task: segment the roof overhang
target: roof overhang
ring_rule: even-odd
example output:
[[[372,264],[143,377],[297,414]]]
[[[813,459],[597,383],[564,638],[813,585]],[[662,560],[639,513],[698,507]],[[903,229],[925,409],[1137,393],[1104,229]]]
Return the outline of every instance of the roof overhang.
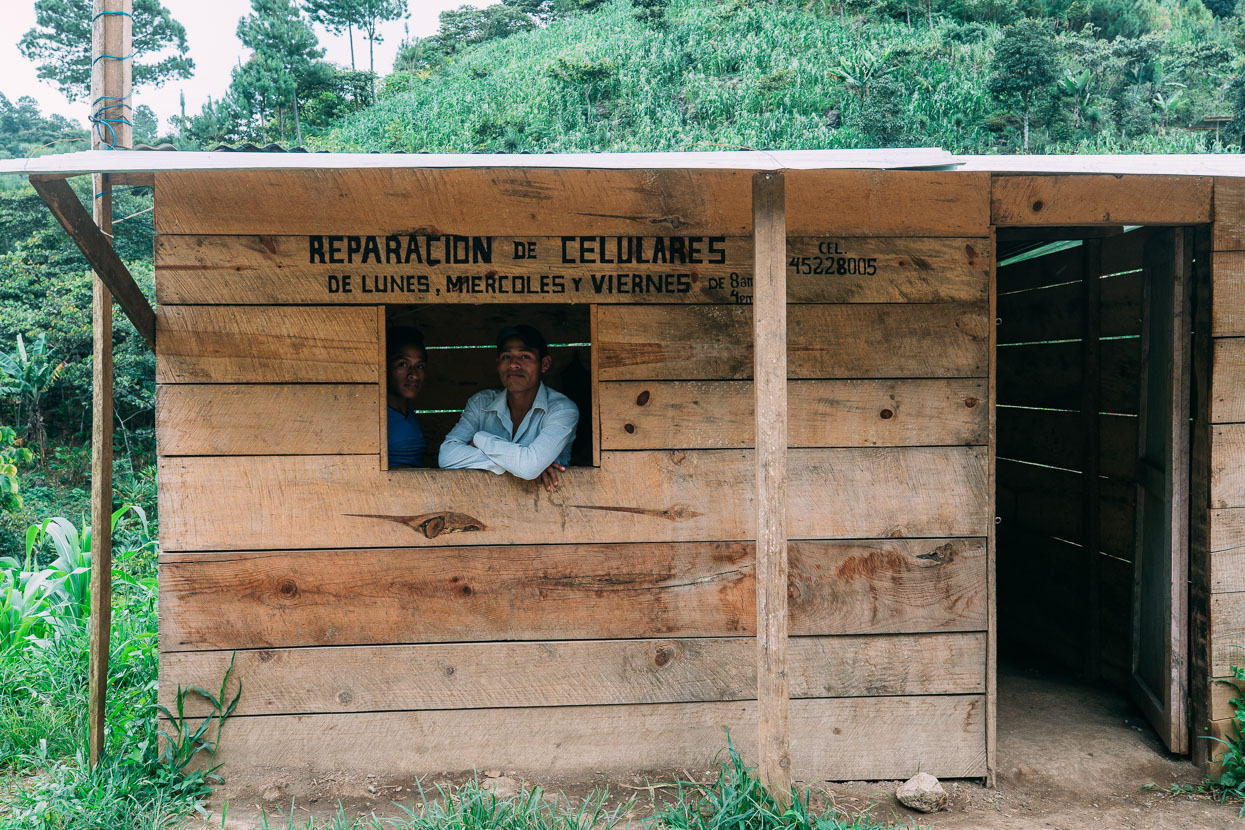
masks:
[[[1080,174],[1216,176],[1245,177],[1245,156],[1220,154],[1142,155],[980,155],[958,156],[936,148],[907,149],[547,154],[424,154],[98,150],[0,161],[0,173],[45,176],[71,176],[91,173],[130,174],[194,171],[398,169],[472,169],[523,168],[632,170],[636,169],[799,170],[832,169],[925,170],[937,169],[1037,175]]]

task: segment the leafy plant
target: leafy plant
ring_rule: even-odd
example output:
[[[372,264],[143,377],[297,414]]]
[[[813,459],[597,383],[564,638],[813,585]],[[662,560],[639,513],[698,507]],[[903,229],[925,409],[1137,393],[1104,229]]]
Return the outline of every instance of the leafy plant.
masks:
[[[33,435],[39,446],[39,455],[41,464],[46,456],[46,432],[42,404],[42,397],[60,377],[65,367],[65,362],[53,364],[49,354],[46,334],[40,334],[34,344],[27,348],[23,335],[19,333],[16,340],[16,350],[10,354],[0,354],[0,394],[15,399],[17,403],[18,421],[23,420],[23,411],[28,424],[27,435]]]
[[[19,445],[15,430],[9,427],[0,426],[0,512],[15,511],[23,505],[20,493],[20,485],[17,474],[19,466],[28,463],[33,457],[31,451]]]
[[[1203,736],[1216,742],[1224,747],[1224,752],[1219,761],[1221,768],[1219,775],[1210,781],[1223,797],[1245,799],[1245,693],[1239,683],[1245,681],[1245,667],[1233,666],[1231,670],[1236,683],[1229,681],[1221,681],[1231,686],[1238,694],[1229,701],[1234,710],[1234,714],[1230,732],[1226,738]],[[1238,814],[1245,818],[1245,803]]]

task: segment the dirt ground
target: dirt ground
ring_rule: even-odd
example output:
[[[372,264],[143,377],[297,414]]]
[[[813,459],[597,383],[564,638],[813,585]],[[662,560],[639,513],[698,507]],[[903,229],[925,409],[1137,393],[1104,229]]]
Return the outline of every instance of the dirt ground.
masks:
[[[839,783],[807,782],[814,792],[814,804],[824,799],[851,813],[867,812],[901,826],[939,830],[1135,830],[1220,830],[1245,828],[1245,820],[1237,817],[1241,804],[1221,804],[1203,795],[1180,791],[1181,786],[1199,784],[1201,774],[1186,760],[1168,754],[1133,705],[1116,694],[1033,672],[1004,668],[999,677],[998,782],[992,791],[970,781],[943,781],[950,794],[950,809],[934,815],[918,815],[895,802],[896,782]],[[310,781],[283,779],[228,784],[215,795],[214,810],[228,799],[228,829],[256,828],[264,811],[272,827],[288,828],[292,801],[294,826],[305,827],[308,819],[335,816],[340,806],[347,816],[402,815],[394,803],[409,803],[416,781],[334,777]],[[548,792],[563,792],[574,803],[596,788],[608,787],[613,805],[635,798],[629,814],[640,819],[656,810],[666,790],[649,782],[704,777],[705,770],[682,770],[621,778],[533,781]],[[465,775],[423,781],[424,788],[462,783]],[[505,770],[481,770],[481,777],[504,775],[503,786],[513,779]],[[214,814],[205,826],[220,828],[220,816]]]

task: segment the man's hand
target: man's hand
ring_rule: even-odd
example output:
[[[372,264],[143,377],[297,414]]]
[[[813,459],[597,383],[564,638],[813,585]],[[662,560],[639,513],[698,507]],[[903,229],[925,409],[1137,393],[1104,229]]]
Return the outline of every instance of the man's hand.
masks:
[[[565,472],[567,468],[564,466],[555,462],[548,467],[536,480],[539,486],[543,486],[549,492],[559,484],[558,472]]]

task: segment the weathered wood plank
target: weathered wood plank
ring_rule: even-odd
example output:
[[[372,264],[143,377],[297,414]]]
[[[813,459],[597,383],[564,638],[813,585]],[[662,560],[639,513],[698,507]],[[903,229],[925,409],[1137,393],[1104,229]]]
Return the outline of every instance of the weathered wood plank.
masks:
[[[484,298],[511,303],[734,303],[751,296],[754,271],[750,238],[731,236],[487,236],[483,238],[417,235],[393,234],[386,236],[202,236],[165,235],[156,237],[156,292],[160,304],[219,304],[382,303],[473,304]],[[789,302],[922,302],[979,301],[985,298],[989,259],[988,238],[890,238],[791,237],[786,262]]]
[[[1211,426],[1210,491],[1210,507],[1217,508],[1245,507],[1245,424],[1219,424]]]
[[[529,777],[592,775],[598,769],[660,770],[709,768],[724,750],[728,734],[749,765],[756,764],[756,703],[750,701],[589,707],[560,707],[251,717],[230,719],[224,726],[217,761],[238,776],[262,770],[285,770],[304,776],[338,771],[375,773],[377,757],[387,758],[386,773],[395,777],[499,767]],[[981,777],[985,766],[983,700],[979,695],[807,699],[791,702],[792,775],[804,780],[899,779],[923,770],[942,778]]]
[[[1212,375],[1211,380],[1211,423],[1234,423],[1245,422],[1245,338],[1216,338],[1213,343]]]
[[[487,169],[379,169],[204,172],[169,172],[155,175],[160,203],[155,215],[156,234],[263,235],[353,234],[484,235],[502,232],[516,236],[706,234],[742,237],[751,235],[750,174],[739,170],[576,170],[491,168]]]
[[[423,334],[427,345],[435,352],[441,347],[485,346],[495,348],[497,335],[503,328],[521,323],[533,326],[544,333],[550,345],[591,342],[590,307],[582,304],[557,303],[536,305],[494,304],[443,306],[432,304],[395,306],[385,307],[387,324],[391,326],[413,326]]]
[[[835,236],[799,237],[788,238],[787,253],[787,302],[858,303],[912,302],[977,302],[986,300],[990,261],[990,240],[985,237],[935,238],[843,237]]]
[[[412,554],[402,549],[167,555],[161,560],[161,645],[165,651],[528,639],[754,635],[755,629],[753,545],[743,542],[654,545],[513,546],[431,549],[420,554],[420,568],[403,567]],[[877,634],[981,630],[985,624],[985,550],[981,540],[792,541],[791,545],[791,631],[798,635]]]
[[[1231,509],[1209,510],[1210,529],[1209,534],[1209,545],[1212,556],[1245,554],[1245,508],[1231,508]]]
[[[1210,222],[1213,180],[1209,177],[1080,175],[995,175],[992,180],[991,197],[991,221],[998,226],[1029,226],[1187,224]]]
[[[294,307],[162,306],[157,315],[158,345],[156,365],[156,383],[377,383],[379,375],[377,314],[373,307]]]
[[[1212,247],[1215,252],[1245,250],[1245,180],[1233,177],[1219,177],[1214,180],[1214,222],[1212,234]]]
[[[1245,335],[1245,251],[1224,251],[1214,253],[1212,261],[1213,305],[1211,317],[1212,321],[1212,333],[1217,337]]]
[[[1210,597],[1212,656],[1210,670],[1212,676],[1226,676],[1232,674],[1231,667],[1245,665],[1245,650],[1241,649],[1245,641],[1245,592],[1233,592],[1229,593],[1212,593]]]
[[[571,470],[552,494],[540,490],[532,483],[480,471],[402,469],[384,472],[367,456],[205,457],[161,459],[161,548],[166,551],[282,549],[355,546],[361,538],[376,546],[423,546],[447,544],[441,535],[454,532],[453,544],[527,544],[745,539],[753,537],[751,452],[739,450],[603,453],[601,467]],[[801,450],[789,452],[789,506],[792,539],[981,536],[986,526],[985,449],[950,447]]]
[[[1210,683],[1211,702],[1209,709],[1209,715],[1212,720],[1220,720],[1233,718],[1236,711],[1231,702],[1235,698],[1245,700],[1245,684],[1230,675],[1225,677],[1211,678]]]
[[[160,702],[174,711],[177,687],[218,688],[231,660],[235,661],[227,692],[231,698],[241,682],[244,692],[234,716],[353,712],[398,711],[417,705],[422,709],[465,709],[750,700],[756,697],[755,643],[751,637],[560,641],[523,643],[481,643],[252,650],[166,653],[161,656]],[[985,634],[975,633],[876,636],[794,637],[789,641],[791,698],[982,693],[984,689]],[[206,701],[192,694],[185,701],[187,716],[204,717],[211,711]]]
[[[780,805],[789,806],[791,789],[790,756],[790,692],[787,665],[788,614],[787,383],[786,255],[785,180],[781,172],[757,172],[752,179],[752,198],[756,275],[754,291],[753,337],[754,353],[754,505],[756,520],[755,571],[756,609],[756,644],[759,772],[761,781]]]
[[[874,236],[985,237],[989,232],[989,174],[969,172],[884,171],[849,170],[787,170],[787,195],[788,234],[792,236],[819,236],[823,235]]]
[[[987,371],[989,326],[985,304],[860,304],[852,305],[794,305],[788,307],[788,375],[793,378],[950,377],[982,377]],[[635,308],[602,306],[599,323],[602,380],[641,380],[746,379],[752,374],[751,311],[749,306],[658,306]]]
[[[376,384],[219,385],[181,384],[159,384],[156,391],[157,444],[160,455],[281,455],[376,454],[380,452],[379,420],[376,416],[382,392]]]
[[[1072,248],[1006,265],[997,269],[997,276],[1000,299],[1015,292],[1032,290],[1070,283],[1078,281],[1083,261],[1083,253],[1078,246]]]
[[[794,381],[789,384],[787,414],[790,446],[798,447],[981,445],[986,443],[986,381],[979,379],[911,379],[899,380]],[[598,390],[602,403],[602,437],[604,449],[715,448],[747,448],[753,444],[751,389],[747,381],[631,381],[602,383]]]

